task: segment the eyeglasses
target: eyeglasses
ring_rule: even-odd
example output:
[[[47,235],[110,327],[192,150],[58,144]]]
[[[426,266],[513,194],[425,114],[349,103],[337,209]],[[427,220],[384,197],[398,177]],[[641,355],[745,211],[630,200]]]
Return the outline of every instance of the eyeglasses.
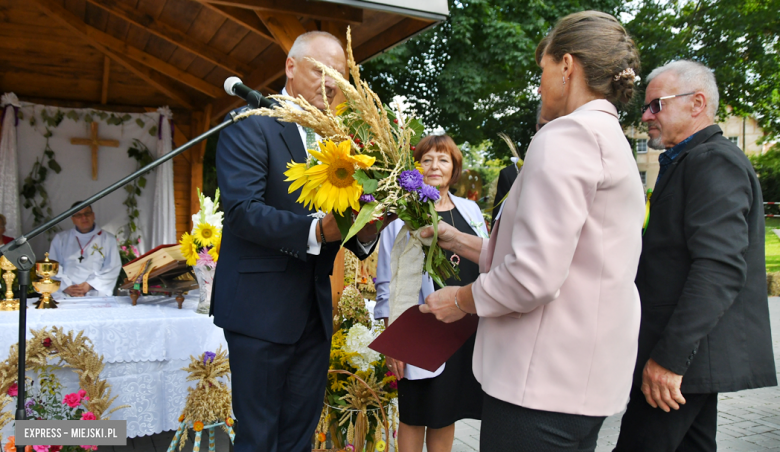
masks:
[[[72,218],[77,219],[86,218],[90,217],[94,215],[94,212],[90,211],[91,212],[79,213],[72,215]]]
[[[671,99],[671,98],[687,96],[695,94],[695,92],[691,92],[687,93],[661,97],[651,100],[648,104],[644,105],[641,109],[642,115],[649,109],[652,114],[656,114],[660,112],[662,108],[661,100]]]

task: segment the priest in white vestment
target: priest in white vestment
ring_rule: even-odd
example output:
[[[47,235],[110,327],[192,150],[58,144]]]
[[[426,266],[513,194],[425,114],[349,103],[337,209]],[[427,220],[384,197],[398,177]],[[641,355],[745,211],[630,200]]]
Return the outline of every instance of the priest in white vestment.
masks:
[[[60,289],[55,295],[72,297],[97,296],[112,296],[121,268],[121,261],[115,236],[103,230],[95,224],[95,214],[89,205],[73,215],[74,229],[58,233],[52,241],[49,253],[49,259],[60,262],[59,273],[55,278],[61,281]]]

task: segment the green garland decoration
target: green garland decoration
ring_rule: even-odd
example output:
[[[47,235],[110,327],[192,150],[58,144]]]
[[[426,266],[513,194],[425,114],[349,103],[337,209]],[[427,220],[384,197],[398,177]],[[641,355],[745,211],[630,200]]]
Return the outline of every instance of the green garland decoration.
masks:
[[[59,109],[52,113],[45,107],[41,110],[41,119],[45,126],[45,132],[43,136],[46,140],[42,156],[38,158],[24,181],[21,192],[24,208],[32,210],[34,227],[54,218],[48,193],[44,186],[51,170],[58,174],[63,170],[56,159],[55,151],[50,147],[49,140],[53,134],[52,130],[57,128],[65,118],[78,122],[83,119],[85,123],[89,124],[98,119],[109,125],[122,125],[133,118],[130,114],[119,115],[102,111],[91,110],[83,114],[71,109],[66,113]],[[123,203],[126,207],[128,215],[128,221],[125,241],[130,243],[132,234],[138,230],[136,221],[139,216],[137,208],[137,200],[146,184],[146,179],[142,177],[124,187],[129,194]],[[128,156],[138,161],[137,170],[151,162],[153,158],[147,147],[135,138],[132,145],[128,150]],[[49,242],[60,229],[58,225],[46,232]],[[34,106],[33,113],[29,121],[30,126],[34,127],[37,123]],[[155,123],[147,132],[152,136],[156,136],[158,128]],[[140,118],[136,118],[136,123],[142,130],[148,124]],[[21,108],[18,113],[18,118],[24,120]]]

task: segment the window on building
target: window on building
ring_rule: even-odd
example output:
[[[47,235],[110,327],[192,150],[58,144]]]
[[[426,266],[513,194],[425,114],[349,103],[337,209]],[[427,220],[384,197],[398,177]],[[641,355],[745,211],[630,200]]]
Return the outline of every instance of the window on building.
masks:
[[[728,137],[728,138],[731,142],[737,146],[739,146],[739,137],[735,136],[731,136],[733,137]]]
[[[645,171],[640,171],[640,178],[643,185],[646,186],[647,184],[647,172]]]
[[[640,153],[646,153],[648,152],[647,145],[647,139],[637,139],[635,142],[636,153],[637,151],[638,155]]]

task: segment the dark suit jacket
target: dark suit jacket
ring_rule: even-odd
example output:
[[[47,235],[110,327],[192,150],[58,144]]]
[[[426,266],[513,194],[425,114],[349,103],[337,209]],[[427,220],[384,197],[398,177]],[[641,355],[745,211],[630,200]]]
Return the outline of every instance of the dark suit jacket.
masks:
[[[328,338],[332,332],[332,301],[330,280],[334,259],[339,249],[339,243],[330,243],[324,246],[318,256],[307,254],[307,244],[312,218],[309,211],[296,201],[300,193],[288,193],[289,182],[284,181],[287,162],[306,162],[306,153],[296,125],[261,116],[252,116],[221,131],[217,148],[216,165],[222,205],[225,213],[219,263],[216,270],[212,300],[212,309],[216,324],[224,329],[274,343],[291,344],[301,337],[313,303],[318,308]],[[354,238],[345,245],[363,259],[367,256],[359,251]]]
[[[504,198],[511,188],[518,175],[518,167],[514,163],[506,167],[499,172],[496,193],[494,200],[494,207],[492,211],[491,228],[495,223],[495,219],[500,209],[499,204]]]
[[[771,340],[766,281],[764,242],[765,229],[762,193],[752,166],[742,151],[724,137],[720,128],[714,124],[698,132],[658,182],[651,198],[650,220],[645,235],[636,281],[642,304],[642,316],[634,384],[641,385],[641,374],[647,359],[652,358],[663,367],[683,376],[682,393],[714,393],[776,385],[776,374]]]

